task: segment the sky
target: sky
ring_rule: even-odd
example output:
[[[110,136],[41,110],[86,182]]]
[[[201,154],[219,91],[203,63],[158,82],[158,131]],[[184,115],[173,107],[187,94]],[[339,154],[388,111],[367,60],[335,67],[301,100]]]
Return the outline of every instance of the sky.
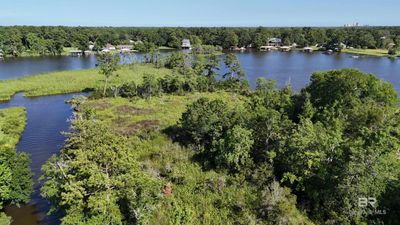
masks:
[[[36,25],[97,26],[184,26],[264,26],[270,27],[293,26],[341,26],[345,24],[357,22],[361,24],[373,26],[392,25],[400,25],[399,11],[400,7],[400,0],[185,0],[89,0],[0,0],[0,26],[19,25]]]

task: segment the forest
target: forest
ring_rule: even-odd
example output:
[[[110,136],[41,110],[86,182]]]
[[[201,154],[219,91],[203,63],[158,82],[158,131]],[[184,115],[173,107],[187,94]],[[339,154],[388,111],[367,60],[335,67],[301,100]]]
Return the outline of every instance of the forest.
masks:
[[[397,55],[393,46],[399,47],[400,38],[400,27],[364,27],[320,28],[316,27],[292,28],[268,28],[264,27],[252,28],[228,28],[224,27],[204,28],[167,27],[163,28],[137,28],[87,27],[54,27],[44,26],[40,27],[32,26],[14,26],[12,27],[0,27],[0,50],[7,56],[42,55],[58,55],[63,53],[65,48],[73,47],[82,50],[87,50],[90,41],[94,44],[94,50],[101,50],[108,42],[115,45],[128,43],[132,41],[141,43],[135,48],[146,51],[144,45],[149,44],[179,49],[183,39],[189,39],[194,44],[200,44],[218,46],[227,49],[234,47],[250,47],[257,48],[266,44],[268,39],[276,37],[282,39],[283,45],[291,45],[295,43],[300,47],[309,46],[326,46],[330,48],[337,47],[341,44],[358,49],[385,49],[392,50],[393,55]]]
[[[62,224],[323,224],[399,224],[400,163],[399,158],[400,118],[397,95],[391,84],[354,69],[345,69],[313,73],[309,84],[299,92],[294,92],[290,86],[277,88],[274,81],[260,78],[255,89],[251,89],[235,55],[228,53],[223,62],[229,70],[224,76],[217,78],[218,63],[213,54],[200,54],[192,56],[177,51],[163,61],[145,65],[156,70],[170,70],[170,73],[158,74],[144,73],[142,79],[127,81],[119,79],[117,75],[121,68],[115,55],[107,54],[101,56],[98,71],[103,83],[97,87],[89,98],[77,97],[70,101],[76,112],[72,123],[73,131],[67,135],[68,139],[60,155],[52,157],[44,166],[42,195],[52,203],[51,213],[61,215]],[[363,204],[365,198],[374,199],[373,204]],[[135,69],[139,64],[122,66],[126,69]]]

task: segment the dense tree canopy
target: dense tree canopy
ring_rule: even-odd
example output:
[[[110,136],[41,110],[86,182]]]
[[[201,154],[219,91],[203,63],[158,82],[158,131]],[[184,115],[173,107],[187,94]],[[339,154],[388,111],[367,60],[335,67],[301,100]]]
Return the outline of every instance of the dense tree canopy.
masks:
[[[287,88],[278,91],[272,82],[260,79],[250,102],[250,110],[241,110],[231,114],[227,103],[202,99],[194,103],[182,116],[182,128],[194,142],[204,147],[203,153],[207,154],[205,158],[216,167],[227,166],[237,173],[245,174],[266,165],[273,171],[274,179],[280,180],[282,184],[291,188],[298,197],[298,206],[309,213],[310,219],[319,224],[351,224],[369,221],[374,222],[383,221],[394,225],[398,220],[393,217],[397,209],[389,199],[395,197],[392,188],[394,184],[398,185],[399,174],[398,169],[400,165],[397,157],[400,141],[399,111],[397,95],[390,84],[379,80],[372,76],[353,69],[344,69],[313,74],[310,84],[298,94],[291,93]],[[360,208],[357,201],[365,196],[373,196],[380,203],[374,207]],[[390,215],[380,215],[376,213],[378,207]],[[392,211],[386,206],[387,202],[391,202]],[[234,115],[240,114],[240,119]]]

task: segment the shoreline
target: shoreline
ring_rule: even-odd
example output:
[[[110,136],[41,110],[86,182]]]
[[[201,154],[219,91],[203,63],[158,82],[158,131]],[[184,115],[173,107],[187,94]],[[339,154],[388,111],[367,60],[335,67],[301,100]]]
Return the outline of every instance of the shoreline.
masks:
[[[53,53],[45,54],[34,53],[24,52],[20,54],[22,55],[17,56],[7,55],[3,55],[3,58],[0,58],[0,63],[1,61],[2,60],[11,59],[26,58],[45,57],[53,57],[66,56],[70,56],[75,57],[70,54],[69,50],[75,50],[73,49],[66,49],[60,54],[51,54]],[[161,46],[157,49],[163,51],[179,50],[178,49],[164,46],[163,46]],[[91,53],[84,56],[97,55],[102,52],[100,51],[91,51]],[[145,54],[145,52],[141,52],[136,50],[133,50],[127,53],[141,53]],[[113,50],[109,52],[112,53],[121,53],[121,51],[119,50]]]

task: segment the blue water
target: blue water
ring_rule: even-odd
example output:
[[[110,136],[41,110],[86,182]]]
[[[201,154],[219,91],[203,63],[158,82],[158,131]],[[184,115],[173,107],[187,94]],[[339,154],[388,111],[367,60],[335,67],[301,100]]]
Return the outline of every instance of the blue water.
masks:
[[[311,74],[316,71],[324,71],[332,69],[349,68],[357,68],[365,72],[375,74],[380,78],[392,83],[396,91],[400,94],[400,59],[393,59],[382,57],[359,56],[361,58],[354,58],[349,54],[337,54],[327,55],[320,52],[311,53],[304,53],[300,51],[284,52],[275,51],[269,52],[246,51],[236,53],[241,64],[247,75],[250,84],[254,87],[257,78],[261,76],[276,80],[279,86],[290,83],[295,90],[299,90],[306,85],[309,81]],[[62,56],[45,57],[39,57],[8,59],[0,62],[0,80],[12,79],[35,74],[59,71],[95,68],[97,61],[95,56],[78,57]],[[129,62],[133,59],[139,61],[143,59],[143,53],[136,53],[131,56],[120,56],[123,62]],[[162,54],[166,54],[171,51],[163,51]],[[223,67],[220,73],[224,73]]]
[[[354,58],[349,54],[338,54],[328,55],[320,52],[310,53],[304,53],[300,51],[284,52],[249,52],[237,53],[238,58],[247,75],[250,84],[254,87],[257,79],[260,76],[276,80],[278,85],[281,87],[289,82],[295,90],[299,90],[308,84],[312,73],[319,71],[325,71],[333,69],[350,68],[356,68],[368,73],[373,73],[378,77],[392,83],[396,91],[400,94],[400,59],[393,59],[382,57],[372,57],[362,56],[359,58]]]

